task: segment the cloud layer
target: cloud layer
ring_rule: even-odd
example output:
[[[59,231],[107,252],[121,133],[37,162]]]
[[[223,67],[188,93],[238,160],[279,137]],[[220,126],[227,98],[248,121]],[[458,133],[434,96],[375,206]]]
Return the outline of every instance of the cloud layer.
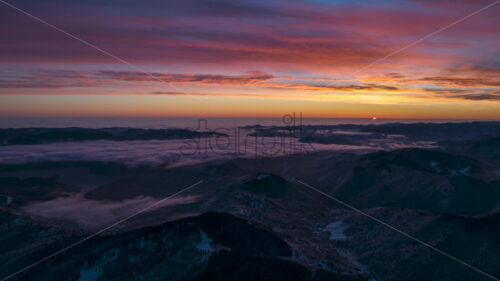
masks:
[[[329,1],[307,0],[291,1],[275,0],[267,1],[191,0],[157,1],[73,1],[51,0],[47,1],[19,0],[12,4],[115,56],[111,57],[4,5],[0,5],[0,17],[3,23],[0,27],[0,95],[62,95],[149,94],[171,96],[202,96],[261,97],[323,100],[324,96],[349,95],[344,101],[354,103],[400,103],[465,102],[472,104],[497,101],[500,84],[499,40],[500,24],[498,17],[500,5],[493,6],[376,64],[370,64],[488,5],[492,1],[427,1],[423,0],[401,1]]]
[[[495,68],[487,70],[477,65],[464,65],[460,67],[468,70],[457,75],[447,69],[441,76],[432,76],[412,77],[397,73],[390,73],[379,76],[356,79],[338,79],[315,77],[276,76],[265,72],[254,71],[241,75],[173,73],[163,73],[157,72],[147,73],[135,71],[108,71],[104,70],[94,71],[54,70],[41,69],[36,71],[0,71],[0,94],[2,89],[8,93],[8,89],[62,89],[81,88],[112,87],[122,83],[140,88],[146,85],[156,84],[165,85],[181,85],[175,87],[170,91],[163,90],[147,92],[140,90],[134,94],[145,94],[179,96],[253,96],[257,97],[262,96],[257,90],[262,89],[270,89],[281,92],[285,90],[303,93],[315,93],[320,92],[328,94],[361,92],[373,95],[374,92],[379,94],[394,93],[399,95],[426,98],[447,98],[469,100],[486,100],[497,101],[500,90],[500,70]],[[233,87],[255,89],[255,93],[232,93],[228,94],[212,92],[190,91],[182,90],[185,84],[202,88],[206,85],[221,87]]]

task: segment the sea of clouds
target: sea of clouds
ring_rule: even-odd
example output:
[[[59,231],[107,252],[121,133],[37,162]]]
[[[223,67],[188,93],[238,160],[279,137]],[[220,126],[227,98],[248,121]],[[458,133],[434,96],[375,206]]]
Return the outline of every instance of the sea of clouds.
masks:
[[[155,166],[160,165],[173,166],[190,164],[222,159],[229,159],[239,157],[253,158],[258,157],[269,157],[326,150],[352,150],[367,149],[371,147],[359,146],[308,144],[300,143],[296,138],[247,137],[243,139],[235,138],[205,138],[181,140],[116,141],[93,141],[69,142],[35,145],[22,145],[0,146],[0,164],[19,164],[52,161],[104,161],[121,163],[131,167],[144,166]]]

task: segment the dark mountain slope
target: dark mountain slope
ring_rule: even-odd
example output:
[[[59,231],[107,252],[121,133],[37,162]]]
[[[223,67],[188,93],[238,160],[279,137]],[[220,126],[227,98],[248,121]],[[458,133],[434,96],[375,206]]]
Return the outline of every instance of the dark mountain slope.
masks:
[[[378,223],[354,212],[353,215],[342,220],[349,225],[346,232],[350,239],[337,242],[339,248],[344,249],[354,255],[374,273],[386,280],[491,280],[490,278],[459,263]],[[497,262],[500,258],[500,218],[498,214],[481,217],[463,217],[451,215],[433,215],[423,212],[391,208],[378,208],[364,211],[371,215],[435,247],[468,264],[496,277],[500,277],[500,269]]]
[[[360,131],[367,132],[383,134],[390,134],[403,135],[412,139],[419,140],[445,140],[456,139],[460,140],[469,139],[474,139],[480,137],[492,137],[500,135],[500,122],[466,122],[462,123],[415,123],[411,124],[395,123],[376,125],[368,125]]]
[[[33,201],[43,201],[52,199],[63,196],[66,196],[71,193],[75,193],[80,190],[78,187],[62,183],[58,177],[43,178],[37,177],[33,177],[22,179],[15,177],[0,177],[0,204],[4,204],[9,205],[14,204],[18,205]]]
[[[354,169],[352,176],[333,193],[336,197],[349,203],[359,208],[368,208],[381,206],[420,209],[436,213],[449,213],[467,215],[477,215],[487,213],[500,204],[500,181],[483,179],[482,165],[479,161],[463,156],[456,156],[445,152],[419,149],[405,149],[386,152],[378,152],[365,155]]]
[[[97,237],[71,249],[18,276],[16,280],[224,280],[309,280],[312,274],[310,269],[282,258],[290,257],[292,253],[290,246],[271,232],[225,213],[208,213],[195,217],[190,217],[158,226],[110,236]],[[61,239],[24,258],[4,265],[1,278],[64,247],[81,238],[75,236],[69,239]]]
[[[447,141],[442,141],[438,143],[444,149],[453,153],[461,155],[466,155],[477,158],[492,161],[498,165],[500,162],[500,137],[494,137],[492,138],[483,138],[474,140],[458,141],[449,140]]]

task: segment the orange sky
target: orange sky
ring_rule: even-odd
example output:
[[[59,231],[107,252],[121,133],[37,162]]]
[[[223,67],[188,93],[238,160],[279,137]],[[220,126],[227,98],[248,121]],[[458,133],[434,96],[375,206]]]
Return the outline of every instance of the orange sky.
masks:
[[[310,1],[284,2],[279,0],[230,2],[218,0],[208,7],[201,2],[163,1],[148,0],[141,4],[129,2],[120,5],[50,0],[42,5],[35,1],[20,1],[18,6],[89,43],[85,44],[4,5],[0,5],[0,116],[109,116],[270,117],[280,116],[289,112],[303,112],[305,117],[414,118],[465,119],[500,119],[500,16],[500,5],[495,5],[415,44],[411,43],[488,5],[492,1],[374,1],[367,3],[347,1]],[[382,61],[376,61],[392,54]]]

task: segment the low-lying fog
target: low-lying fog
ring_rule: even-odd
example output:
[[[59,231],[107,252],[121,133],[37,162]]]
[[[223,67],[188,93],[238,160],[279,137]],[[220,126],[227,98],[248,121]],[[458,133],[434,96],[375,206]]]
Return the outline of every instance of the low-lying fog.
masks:
[[[77,194],[69,197],[62,197],[52,200],[44,202],[30,204],[22,208],[22,211],[32,215],[58,220],[63,223],[75,224],[83,229],[95,231],[100,228],[106,227],[120,220],[138,212],[162,200],[149,197],[139,197],[128,200],[116,202],[107,202],[85,199],[82,194]],[[149,211],[158,208],[192,203],[198,200],[197,196],[174,197],[176,198],[167,199],[153,208],[147,210]]]
[[[411,146],[428,147],[430,143],[408,143],[397,137],[389,136],[383,139],[372,139],[364,145],[350,145],[303,143],[296,138],[288,137],[255,137],[247,135],[243,137],[215,137],[179,140],[116,141],[90,141],[57,143],[38,145],[22,145],[0,146],[0,164],[18,164],[51,161],[107,161],[125,164],[130,167],[143,166],[154,166],[158,165],[175,166],[192,164],[221,159],[265,157],[269,157],[329,150],[364,150],[393,149]]]

